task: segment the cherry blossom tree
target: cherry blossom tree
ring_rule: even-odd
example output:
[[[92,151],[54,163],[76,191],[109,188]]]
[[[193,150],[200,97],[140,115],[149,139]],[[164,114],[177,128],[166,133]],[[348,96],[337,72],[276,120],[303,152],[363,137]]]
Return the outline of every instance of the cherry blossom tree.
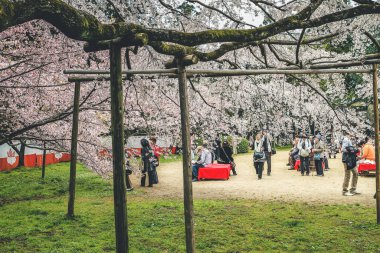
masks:
[[[108,69],[108,55],[105,51],[85,53],[96,46],[98,41],[120,38],[125,44],[125,68],[163,68],[165,62],[172,61],[174,56],[192,54],[200,59],[199,68],[259,69],[264,68],[306,68],[358,58],[363,61],[377,58],[376,54],[368,56],[367,47],[362,45],[372,44],[378,50],[378,14],[380,7],[378,1],[211,1],[176,1],[172,0],[148,1],[45,1],[17,1],[1,0],[0,5],[4,11],[0,13],[1,58],[0,63],[1,87],[3,114],[6,123],[1,134],[1,143],[17,139],[37,143],[47,142],[50,149],[68,150],[70,137],[73,88],[61,70],[70,68],[93,69]],[[369,127],[369,122],[362,119],[363,115],[350,108],[352,98],[346,92],[345,77],[341,75],[319,76],[268,76],[211,78],[197,77],[190,78],[190,104],[191,124],[194,129],[201,129],[206,138],[214,138],[217,133],[246,135],[250,131],[268,127],[276,136],[289,131],[291,127],[304,128],[313,120],[319,129],[327,129],[332,124],[342,126],[354,125],[358,133]],[[133,77],[125,81],[125,127],[133,132],[139,130],[158,135],[180,135],[177,79],[165,78],[157,79]],[[99,150],[104,148],[99,137],[110,133],[108,82],[95,82],[81,84],[80,142],[79,153],[82,160],[103,175],[107,175],[112,166],[97,156]],[[369,78],[363,74],[361,83],[355,91],[355,97],[367,102],[372,99]],[[334,49],[345,44],[349,40],[352,47],[343,52]]]

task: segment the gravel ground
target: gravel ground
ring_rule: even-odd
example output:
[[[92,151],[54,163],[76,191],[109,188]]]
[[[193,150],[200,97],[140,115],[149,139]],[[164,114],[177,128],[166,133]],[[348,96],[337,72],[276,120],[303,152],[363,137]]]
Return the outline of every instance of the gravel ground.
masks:
[[[299,172],[292,170],[288,170],[287,163],[288,151],[281,151],[272,157],[272,172],[271,176],[266,176],[266,165],[262,180],[257,180],[252,163],[252,155],[250,154],[236,156],[235,161],[237,165],[237,176],[231,176],[229,180],[225,181],[202,181],[193,183],[193,187],[194,199],[252,199],[273,200],[306,202],[318,204],[352,204],[375,205],[375,200],[372,198],[375,191],[375,177],[359,177],[358,186],[357,191],[361,192],[361,195],[351,196],[342,196],[342,187],[344,171],[340,156],[335,159],[330,159],[330,170],[325,172],[325,177],[307,176],[301,176]],[[182,198],[183,194],[182,162],[174,162],[160,165],[158,169],[159,183],[152,188],[144,188],[149,197],[164,198]],[[137,178],[133,177],[132,180],[135,188],[140,188]]]

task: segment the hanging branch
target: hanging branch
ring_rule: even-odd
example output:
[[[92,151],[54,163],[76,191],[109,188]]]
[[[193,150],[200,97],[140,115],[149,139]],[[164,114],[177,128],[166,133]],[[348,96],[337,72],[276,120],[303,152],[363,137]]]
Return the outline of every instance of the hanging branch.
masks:
[[[208,103],[201,93],[200,92],[200,91],[196,89],[191,79],[189,77],[188,79],[190,84],[192,88],[201,98],[205,104],[214,109],[220,110],[219,109],[212,105]]]
[[[301,42],[305,33],[306,29],[304,28],[301,33],[299,37],[298,44],[297,42],[296,55],[296,60],[295,64],[298,65],[300,63],[299,58],[299,54],[300,50]],[[300,65],[300,68],[302,68],[302,62]]]
[[[364,33],[372,42],[376,47],[378,52],[380,53],[380,45],[379,43],[369,32],[365,31]]]
[[[235,18],[216,8],[201,2],[202,1],[194,0],[185,0],[188,2],[192,3],[196,3],[206,8],[214,11],[220,14],[229,19],[238,24],[246,25],[251,27],[255,27],[254,25],[238,20]]]
[[[321,92],[308,82],[294,75],[288,75],[295,79],[305,84],[306,85],[316,93],[320,96],[321,96],[324,101],[325,99],[325,101],[328,105],[333,111],[339,122],[343,125],[345,125],[345,124],[339,117],[336,111],[335,110],[334,106],[330,103],[329,99],[324,96]]]

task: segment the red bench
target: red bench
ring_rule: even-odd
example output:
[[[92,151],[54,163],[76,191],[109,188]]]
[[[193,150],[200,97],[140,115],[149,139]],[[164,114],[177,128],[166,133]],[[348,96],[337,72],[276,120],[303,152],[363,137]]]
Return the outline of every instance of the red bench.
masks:
[[[198,173],[198,180],[205,179],[217,179],[228,180],[230,176],[230,172],[232,168],[230,164],[210,164],[202,168],[199,168]]]
[[[360,163],[358,167],[358,173],[362,175],[376,174],[376,164],[366,163]]]

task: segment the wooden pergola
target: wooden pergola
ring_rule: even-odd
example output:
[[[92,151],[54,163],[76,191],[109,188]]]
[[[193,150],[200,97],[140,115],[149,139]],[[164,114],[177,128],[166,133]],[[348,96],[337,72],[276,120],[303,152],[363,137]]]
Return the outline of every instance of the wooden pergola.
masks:
[[[117,43],[110,43],[110,70],[65,70],[64,74],[77,75],[81,76],[70,76],[68,80],[75,83],[75,93],[72,134],[69,195],[68,210],[68,216],[74,216],[75,186],[77,151],[78,119],[80,86],[81,82],[86,82],[99,80],[110,80],[111,104],[112,139],[113,172],[115,228],[116,238],[116,252],[121,253],[129,252],[128,241],[128,227],[127,223],[125,167],[124,136],[124,113],[122,80],[131,75],[150,76],[157,78],[161,76],[178,78],[180,102],[183,157],[184,209],[187,253],[195,252],[194,218],[193,205],[192,175],[190,149],[190,131],[187,78],[192,76],[211,77],[257,75],[267,74],[274,75],[324,74],[343,73],[354,73],[373,74],[373,87],[375,120],[374,127],[375,131],[376,159],[376,201],[377,221],[380,225],[380,168],[379,145],[379,123],[378,100],[378,65],[380,58],[364,62],[350,62],[350,66],[372,65],[372,69],[339,69],[347,66],[347,62],[334,64],[320,65],[318,69],[272,69],[250,70],[220,70],[186,69],[186,67],[194,63],[191,56],[176,57],[177,68],[153,70],[128,70],[122,71],[121,50],[122,46]]]

